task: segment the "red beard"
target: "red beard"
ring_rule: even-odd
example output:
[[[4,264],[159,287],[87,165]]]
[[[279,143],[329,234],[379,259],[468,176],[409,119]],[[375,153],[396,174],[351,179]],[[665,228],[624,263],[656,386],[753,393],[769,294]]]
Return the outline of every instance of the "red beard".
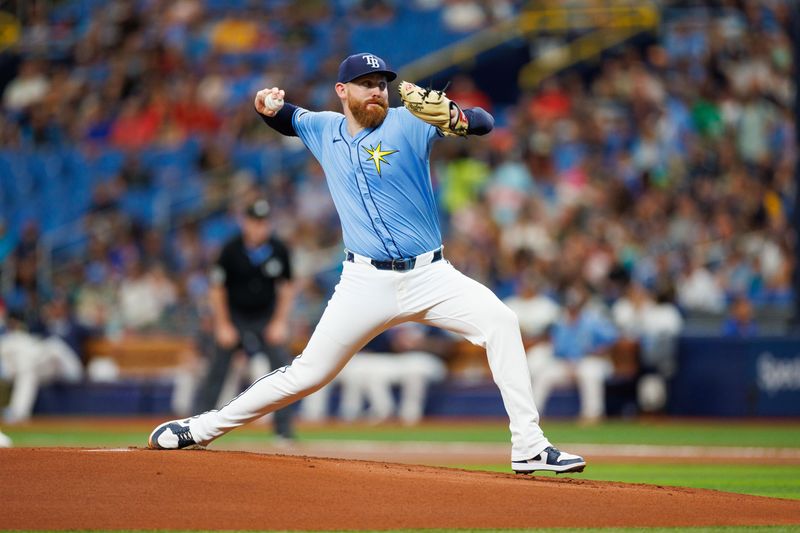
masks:
[[[384,120],[387,114],[388,104],[385,100],[370,100],[360,104],[348,98],[348,106],[355,120],[364,128],[373,128],[379,126]]]

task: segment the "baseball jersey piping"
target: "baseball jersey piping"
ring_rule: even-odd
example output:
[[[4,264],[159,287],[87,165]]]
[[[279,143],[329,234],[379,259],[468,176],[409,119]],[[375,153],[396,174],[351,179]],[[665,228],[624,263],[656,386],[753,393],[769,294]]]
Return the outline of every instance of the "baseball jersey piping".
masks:
[[[386,247],[382,239],[380,239],[380,235],[371,216],[369,216],[369,211],[363,196],[360,192],[360,187],[356,187],[359,189],[359,197],[361,200],[365,212],[366,212],[374,231],[381,241],[381,243],[388,254],[391,255],[390,251]],[[339,130],[340,135],[345,142],[347,142],[347,139],[342,132],[342,128],[345,122],[344,117],[340,123]],[[352,151],[348,142],[348,156],[352,166]],[[359,186],[358,177],[356,173],[354,173],[354,176],[357,186]],[[360,167],[360,160],[357,156],[357,158]]]
[[[208,412],[214,411],[218,411],[226,407],[243,395],[261,381],[277,373],[285,373],[292,364],[294,360],[288,364],[276,369],[261,377],[255,381],[243,391],[224,405],[218,409],[213,409]],[[296,355],[295,360],[303,355],[301,354],[297,356]]]
[[[383,220],[381,213],[374,199],[366,174],[363,169],[362,160],[358,157],[358,162],[364,176],[364,182],[370,195],[370,199],[380,220],[382,225],[392,242],[394,248],[399,259],[402,256],[394,238]],[[375,132],[375,128],[367,133],[356,143],[357,147],[356,153],[360,155],[361,144],[370,135]],[[391,258],[392,254],[384,243],[384,247]],[[379,239],[381,237],[379,233],[378,235]]]
[[[374,232],[389,257],[392,257],[392,253],[387,246],[370,213],[363,195],[361,192],[361,188],[357,173],[354,172],[353,176],[355,180],[361,201],[365,212],[370,220]],[[356,142],[356,160],[363,173],[360,157],[358,157],[358,151],[361,147],[359,143],[371,133],[371,131],[363,135],[358,141],[359,136],[354,137],[354,142]],[[386,228],[385,224],[372,197],[372,193],[370,189],[365,174],[364,182],[376,213],[380,219],[381,224]],[[339,128],[339,133],[343,140],[348,141],[342,130],[346,119],[344,118],[340,121]],[[352,156],[352,146],[348,142],[348,154],[351,164],[353,163]],[[386,231],[389,235],[396,249],[397,246],[387,227]]]

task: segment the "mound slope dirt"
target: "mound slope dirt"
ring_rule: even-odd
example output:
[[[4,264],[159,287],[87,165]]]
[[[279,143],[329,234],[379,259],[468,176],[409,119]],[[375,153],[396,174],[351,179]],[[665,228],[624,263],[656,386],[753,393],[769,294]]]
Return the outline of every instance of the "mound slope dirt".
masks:
[[[42,448],[0,450],[0,529],[306,529],[490,528],[800,524],[800,501],[755,497],[713,491],[553,478],[544,478],[374,462],[221,451],[153,451],[141,449],[105,450]]]

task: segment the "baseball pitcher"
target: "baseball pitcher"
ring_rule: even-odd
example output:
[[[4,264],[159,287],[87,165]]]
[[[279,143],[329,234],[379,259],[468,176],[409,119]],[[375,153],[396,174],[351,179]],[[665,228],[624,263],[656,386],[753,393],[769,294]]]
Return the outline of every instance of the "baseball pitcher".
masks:
[[[440,229],[430,175],[429,156],[433,143],[445,136],[485,135],[493,129],[493,118],[481,108],[462,109],[441,91],[428,90],[404,81],[398,86],[404,107],[388,108],[388,84],[397,77],[381,58],[366,52],[347,57],[341,64],[334,89],[342,104],[342,112],[312,112],[284,101],[285,91],[275,87],[257,92],[254,106],[267,125],[285,135],[299,137],[321,164],[342,224],[345,254],[341,279],[305,349],[290,364],[262,377],[223,407],[187,419],[164,422],[149,435],[149,448],[176,449],[204,446],[231,430],[285,406],[319,389],[333,378],[356,352],[379,333],[402,322],[413,321],[447,329],[486,349],[490,367],[510,419],[512,470],[522,474],[536,471],[579,472],[585,467],[584,458],[555,449],[543,434],[534,400],[529,372],[516,315],[487,288],[460,273],[444,258]]]

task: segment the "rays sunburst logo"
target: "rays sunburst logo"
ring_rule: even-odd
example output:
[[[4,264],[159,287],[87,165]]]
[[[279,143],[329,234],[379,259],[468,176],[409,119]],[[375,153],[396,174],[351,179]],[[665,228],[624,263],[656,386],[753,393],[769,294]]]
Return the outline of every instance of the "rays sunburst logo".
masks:
[[[383,150],[381,141],[376,147],[363,147],[365,151],[370,155],[366,160],[374,163],[376,170],[380,177],[381,173],[381,163],[391,164],[384,158],[399,151],[397,150]]]

